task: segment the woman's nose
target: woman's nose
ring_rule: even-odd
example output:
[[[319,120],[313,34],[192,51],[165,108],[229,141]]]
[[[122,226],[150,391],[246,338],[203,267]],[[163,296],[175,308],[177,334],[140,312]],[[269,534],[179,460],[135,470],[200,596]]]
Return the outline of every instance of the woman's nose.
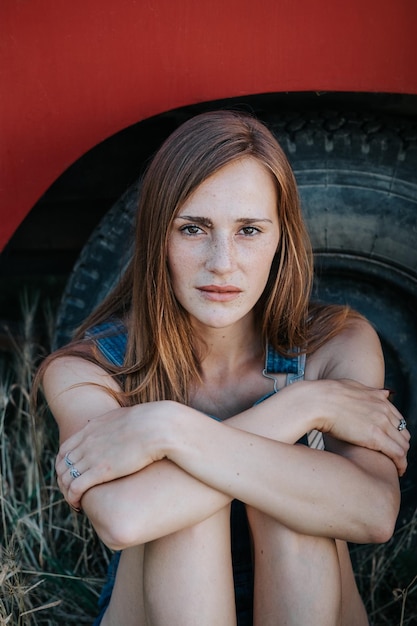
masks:
[[[208,270],[217,273],[226,273],[232,271],[236,264],[236,250],[233,241],[227,237],[215,237],[209,244],[209,249],[206,264]]]

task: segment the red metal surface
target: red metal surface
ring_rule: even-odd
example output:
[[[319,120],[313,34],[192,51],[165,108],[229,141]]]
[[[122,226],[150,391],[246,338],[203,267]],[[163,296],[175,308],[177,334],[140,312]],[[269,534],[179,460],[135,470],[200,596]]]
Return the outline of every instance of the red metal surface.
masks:
[[[213,0],[209,2],[159,0],[2,0],[0,7],[0,250],[40,196],[67,167],[100,141],[142,119],[179,106],[221,98],[260,93],[295,91],[329,91],[417,93],[417,47],[416,43],[417,3],[413,0],[352,0],[338,3],[332,0]]]

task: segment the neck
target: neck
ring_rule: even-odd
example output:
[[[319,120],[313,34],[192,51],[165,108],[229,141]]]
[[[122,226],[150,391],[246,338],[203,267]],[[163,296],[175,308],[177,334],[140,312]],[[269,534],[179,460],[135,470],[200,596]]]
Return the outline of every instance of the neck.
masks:
[[[206,329],[202,339],[202,355],[201,366],[203,378],[210,377],[212,372],[225,373],[240,369],[242,365],[253,359],[261,356],[264,351],[260,334],[255,328],[253,320],[248,323],[236,325],[229,328],[215,329]]]

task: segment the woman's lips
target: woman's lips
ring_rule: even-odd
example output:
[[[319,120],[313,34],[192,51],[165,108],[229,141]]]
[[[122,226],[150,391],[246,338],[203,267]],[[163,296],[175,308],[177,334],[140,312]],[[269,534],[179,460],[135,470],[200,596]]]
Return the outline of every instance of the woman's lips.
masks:
[[[206,285],[204,286],[198,287],[198,289],[206,299],[213,301],[224,302],[235,299],[241,292],[241,289],[235,286],[231,285]]]

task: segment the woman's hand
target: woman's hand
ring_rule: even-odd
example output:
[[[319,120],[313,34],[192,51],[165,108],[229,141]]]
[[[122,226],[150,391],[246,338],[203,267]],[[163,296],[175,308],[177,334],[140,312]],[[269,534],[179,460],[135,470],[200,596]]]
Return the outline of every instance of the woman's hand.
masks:
[[[402,417],[400,413],[389,400],[389,391],[365,385],[354,380],[344,379],[308,379],[283,388],[277,393],[251,408],[227,420],[225,424],[241,430],[286,443],[293,444],[308,432],[315,429],[343,442],[381,452],[390,458],[396,466],[400,476],[404,473],[407,465],[406,456],[409,446],[410,435],[407,429],[398,430]]]
[[[164,455],[160,448],[162,441],[158,428],[161,418],[173,403],[159,402],[133,407],[116,409],[89,421],[86,426],[66,440],[60,448],[56,461],[56,468],[58,484],[65,498],[73,508],[79,509],[83,494],[93,486],[112,481],[118,478],[136,473],[151,463],[161,459]]]
[[[404,474],[407,464],[406,456],[409,448],[410,435],[407,429],[398,430],[403,416],[389,400],[389,391],[385,389],[377,389],[366,386],[356,381],[344,379],[311,381],[310,409],[315,413],[314,428],[339,440],[370,449],[382,452],[393,461],[400,476]],[[291,389],[295,390],[296,386]]]

